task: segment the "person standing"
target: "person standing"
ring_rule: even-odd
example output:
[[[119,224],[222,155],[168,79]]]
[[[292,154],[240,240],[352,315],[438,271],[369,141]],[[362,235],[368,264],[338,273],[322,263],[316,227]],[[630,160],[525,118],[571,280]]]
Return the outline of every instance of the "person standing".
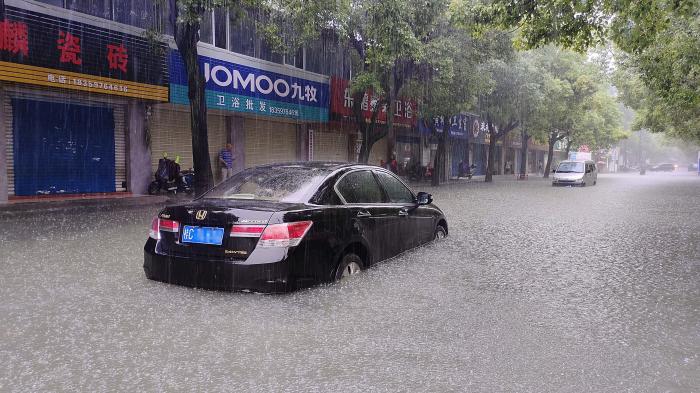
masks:
[[[396,159],[396,155],[394,153],[391,157],[391,159],[389,162],[389,170],[395,174],[398,174],[398,163]]]
[[[220,150],[219,155],[219,164],[221,171],[221,180],[222,182],[227,179],[233,175],[233,163],[234,159],[233,152],[233,146],[231,143],[227,143],[224,148]]]

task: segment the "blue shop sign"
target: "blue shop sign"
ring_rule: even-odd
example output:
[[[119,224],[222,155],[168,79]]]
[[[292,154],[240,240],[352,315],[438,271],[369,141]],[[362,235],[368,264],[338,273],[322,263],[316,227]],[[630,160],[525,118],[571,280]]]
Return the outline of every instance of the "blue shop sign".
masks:
[[[225,110],[314,122],[327,122],[329,109],[329,83],[313,81],[229,62],[204,56],[199,56],[199,66],[204,75],[206,84],[205,97],[208,108]],[[170,56],[170,100],[173,104],[189,105],[186,71],[178,51],[172,50]]]
[[[449,133],[449,137],[457,139],[468,139],[472,128],[472,123],[468,115],[460,114],[446,119],[443,117],[437,117],[432,120],[432,125],[428,124],[429,120],[423,119],[419,120],[419,131],[423,134],[431,134],[433,126],[438,133],[442,133],[444,128],[445,122],[446,121],[450,122]]]

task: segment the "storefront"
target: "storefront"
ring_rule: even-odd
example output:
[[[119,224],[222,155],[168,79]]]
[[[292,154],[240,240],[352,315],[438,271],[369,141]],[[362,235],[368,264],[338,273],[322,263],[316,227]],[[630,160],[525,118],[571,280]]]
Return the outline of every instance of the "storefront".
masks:
[[[469,164],[473,162],[474,156],[473,150],[471,146],[472,142],[470,139],[474,139],[474,142],[479,142],[478,135],[478,131],[474,136],[471,131],[473,122],[478,123],[474,115],[468,114],[459,114],[448,119],[440,118],[433,119],[431,126],[425,121],[420,121],[420,131],[427,143],[436,149],[438,141],[445,127],[445,121],[450,121],[448,137],[448,143],[446,147],[446,163],[449,177],[457,177],[460,173],[460,163]],[[434,152],[431,156],[431,163],[434,159]]]
[[[338,157],[335,151],[327,153],[323,147],[341,146],[343,155],[347,155],[347,144],[331,133],[324,132],[328,121],[329,89],[328,77],[226,51],[200,43],[199,52],[199,63],[206,82],[205,98],[208,110],[208,132],[210,157],[215,177],[219,178],[218,153],[228,142],[233,143],[236,169],[269,163]],[[179,155],[181,164],[185,168],[193,166],[192,156],[189,105],[187,94],[187,78],[183,62],[178,52],[173,49],[170,54],[170,104],[161,104],[154,108],[151,131],[153,157],[151,161],[153,170],[164,153]]]
[[[374,143],[369,154],[368,163],[378,165],[383,161],[388,162],[393,154],[395,154],[402,175],[410,165],[420,160],[421,148],[420,138],[416,130],[416,111],[417,105],[414,100],[403,97],[395,102],[393,126],[395,135],[393,149],[389,151],[390,138],[388,135]],[[327,132],[334,134],[336,139],[343,142],[330,146],[330,150],[325,154],[335,155],[339,157],[343,155],[342,150],[349,152],[343,161],[357,161],[362,140],[358,133],[358,129],[353,111],[354,99],[349,88],[350,81],[336,77],[331,77],[331,83],[330,122],[327,128]],[[370,90],[363,95],[361,106],[365,123],[370,123],[373,111],[377,104],[378,100]],[[375,129],[380,132],[387,122],[388,108],[384,105],[378,112]]]
[[[108,30],[82,21],[62,19],[61,12],[26,4],[27,9],[6,6],[6,21],[0,22],[3,39],[0,43],[0,80],[2,84],[1,102],[4,154],[0,162],[0,201],[8,197],[28,197],[37,195],[107,193],[130,190],[129,137],[126,132],[128,121],[135,103],[168,101],[168,74],[164,57],[153,53],[166,46],[147,42],[142,36],[121,31]]]

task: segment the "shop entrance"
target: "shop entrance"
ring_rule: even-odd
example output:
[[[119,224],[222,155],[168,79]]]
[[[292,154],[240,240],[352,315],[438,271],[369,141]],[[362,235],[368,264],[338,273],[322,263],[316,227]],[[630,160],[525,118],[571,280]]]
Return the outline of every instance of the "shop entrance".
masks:
[[[115,192],[115,126],[113,109],[107,108],[19,99],[13,99],[13,131],[14,183],[15,196],[30,196],[46,194],[67,194]]]

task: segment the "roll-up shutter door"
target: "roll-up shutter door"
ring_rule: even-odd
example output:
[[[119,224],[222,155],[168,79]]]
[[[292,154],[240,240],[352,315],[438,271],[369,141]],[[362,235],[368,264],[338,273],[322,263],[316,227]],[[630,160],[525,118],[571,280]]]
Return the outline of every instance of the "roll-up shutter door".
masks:
[[[70,98],[64,98],[52,95],[51,96],[45,95],[38,91],[25,91],[27,92],[6,94],[2,103],[5,116],[6,160],[8,179],[8,195],[15,196],[14,146],[14,139],[12,97],[14,96],[31,99],[35,99],[39,101],[56,102],[60,103],[69,101],[71,104],[100,107],[107,107],[112,108],[114,117],[114,129],[115,179],[115,191],[125,191],[126,175],[126,153],[125,112],[124,105],[110,105],[106,103],[96,102],[85,97],[81,97],[79,93],[73,93]]]
[[[5,123],[6,153],[6,158],[8,195],[12,196],[15,194],[14,189],[14,162],[13,139],[13,131],[12,127],[13,121],[13,112],[10,98],[6,94],[2,103],[5,116]]]
[[[263,120],[245,119],[244,123],[245,133],[245,166],[248,167],[276,162],[288,162],[297,161],[297,142],[296,125],[291,123],[285,123]]]
[[[314,152],[313,159],[316,161],[337,161],[346,162],[348,154],[348,136],[346,133],[332,132],[320,132],[316,131],[314,134]]]
[[[126,154],[125,141],[126,143],[125,109],[123,105],[115,105],[113,108],[115,126],[114,130],[115,134],[115,187],[116,191],[126,191]]]
[[[180,165],[182,169],[188,169],[193,167],[190,119],[189,112],[178,111],[163,107],[155,110],[150,122],[152,168],[154,172],[157,168],[159,159],[167,152],[169,158],[173,159],[180,155]],[[218,152],[223,148],[227,141],[226,130],[226,116],[215,114],[208,114],[207,120],[210,158],[215,177],[217,170]]]

